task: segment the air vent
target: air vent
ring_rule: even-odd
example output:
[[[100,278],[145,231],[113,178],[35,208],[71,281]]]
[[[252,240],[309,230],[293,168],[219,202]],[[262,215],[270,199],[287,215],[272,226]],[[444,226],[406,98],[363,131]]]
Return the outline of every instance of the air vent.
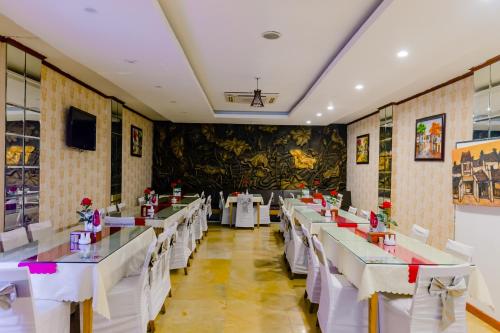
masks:
[[[226,102],[229,103],[243,104],[250,105],[252,101],[254,96],[254,92],[225,92],[224,94]],[[279,98],[279,93],[262,93],[262,100],[265,105],[271,105],[277,102],[278,96]]]

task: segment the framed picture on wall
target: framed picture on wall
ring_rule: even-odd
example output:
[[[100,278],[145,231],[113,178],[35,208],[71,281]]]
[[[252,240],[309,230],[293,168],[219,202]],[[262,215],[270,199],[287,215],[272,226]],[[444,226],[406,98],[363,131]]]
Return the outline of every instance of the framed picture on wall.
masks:
[[[365,135],[358,136],[356,139],[356,164],[369,164],[369,134],[365,134]]]
[[[444,161],[445,135],[445,129],[446,113],[419,119],[416,120],[415,141],[415,161]]]
[[[142,129],[139,128],[133,125],[131,125],[131,155],[134,156],[138,157],[142,157],[142,148],[143,134]]]

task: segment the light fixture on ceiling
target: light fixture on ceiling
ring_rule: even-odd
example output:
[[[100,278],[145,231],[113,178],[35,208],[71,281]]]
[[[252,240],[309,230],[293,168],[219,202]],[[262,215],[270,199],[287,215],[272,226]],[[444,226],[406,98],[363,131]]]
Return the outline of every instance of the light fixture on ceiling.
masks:
[[[266,31],[262,33],[262,37],[269,40],[275,40],[281,37],[281,33],[280,33],[276,31]]]
[[[316,113],[317,118],[318,117],[320,117],[324,114],[320,113]]]
[[[171,99],[170,103],[174,104],[178,102],[176,100],[172,100]]]
[[[356,90],[363,90],[364,88],[365,87],[361,84],[357,84],[355,87]]]
[[[255,107],[264,107],[264,103],[263,103],[261,95],[261,91],[258,87],[258,82],[260,78],[258,77],[256,77],[257,84],[257,88],[254,91],[254,95],[251,103],[250,106]]]
[[[137,62],[137,60],[135,59],[124,59],[124,63],[125,62],[129,64],[136,64]]]
[[[85,7],[84,10],[86,13],[93,14],[97,14],[98,11],[95,8],[91,7]]]
[[[408,56],[409,54],[409,52],[408,51],[403,49],[404,50],[400,50],[397,54],[397,57],[400,58],[404,58]]]
[[[307,119],[306,124],[311,124],[311,122],[312,121],[308,120]]]
[[[330,111],[334,110],[334,106],[333,105],[329,105],[327,108],[327,110],[331,110]]]
[[[161,85],[157,85],[153,87],[156,87],[154,88],[160,89],[163,87]]]

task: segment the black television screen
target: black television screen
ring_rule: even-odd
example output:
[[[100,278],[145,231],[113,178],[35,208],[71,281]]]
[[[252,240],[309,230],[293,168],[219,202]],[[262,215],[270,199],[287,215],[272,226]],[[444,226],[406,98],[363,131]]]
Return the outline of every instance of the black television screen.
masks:
[[[96,116],[74,107],[69,108],[67,120],[66,143],[68,146],[84,150],[91,150],[95,151],[96,147]]]

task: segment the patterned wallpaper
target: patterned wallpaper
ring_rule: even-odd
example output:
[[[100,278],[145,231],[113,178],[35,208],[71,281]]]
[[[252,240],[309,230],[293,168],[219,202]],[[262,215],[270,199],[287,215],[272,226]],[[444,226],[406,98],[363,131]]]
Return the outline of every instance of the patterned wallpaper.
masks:
[[[392,199],[394,204],[393,217],[400,225],[400,229],[404,232],[409,232],[411,226],[415,223],[431,230],[430,244],[443,248],[447,239],[454,239],[454,208],[452,200],[452,192],[451,175],[452,165],[451,152],[457,141],[472,140],[473,78],[467,78],[395,107],[394,112],[392,194]],[[415,125],[416,119],[446,112],[445,162],[414,162],[414,147]]]
[[[122,201],[129,206],[133,206],[137,204],[137,197],[142,196],[145,187],[151,186],[152,164],[153,138],[153,123],[150,121],[124,108],[123,111],[123,129],[122,136],[123,140],[122,149]],[[143,140],[142,157],[131,156],[130,151],[131,124],[143,130]]]
[[[92,198],[94,202],[94,207],[104,207],[108,205],[110,198],[110,132],[111,128],[110,107],[110,100],[102,97],[52,70],[42,65],[41,100],[41,148],[40,167],[41,171],[40,180],[40,221],[51,219],[55,229],[77,223],[76,212],[82,197],[87,196]],[[97,126],[96,151],[80,151],[67,147],[65,143],[66,123],[66,112],[71,105],[97,116]]]
[[[360,210],[377,210],[378,196],[378,167],[379,145],[379,128],[380,124],[379,115],[377,114],[348,126],[347,131],[347,189],[351,191],[352,206],[356,207]],[[370,143],[369,152],[369,164],[356,164],[356,137],[365,134],[369,134]]]
[[[250,189],[294,189],[302,182],[312,189],[315,180],[319,180],[321,189],[345,188],[346,166],[346,125],[332,125],[324,127],[239,125],[187,124],[176,124],[169,122],[155,122],[153,164],[153,187],[162,192],[171,191],[170,184],[171,180],[179,178],[183,180],[183,191],[217,190],[222,189],[231,191],[246,188],[246,181]]]

